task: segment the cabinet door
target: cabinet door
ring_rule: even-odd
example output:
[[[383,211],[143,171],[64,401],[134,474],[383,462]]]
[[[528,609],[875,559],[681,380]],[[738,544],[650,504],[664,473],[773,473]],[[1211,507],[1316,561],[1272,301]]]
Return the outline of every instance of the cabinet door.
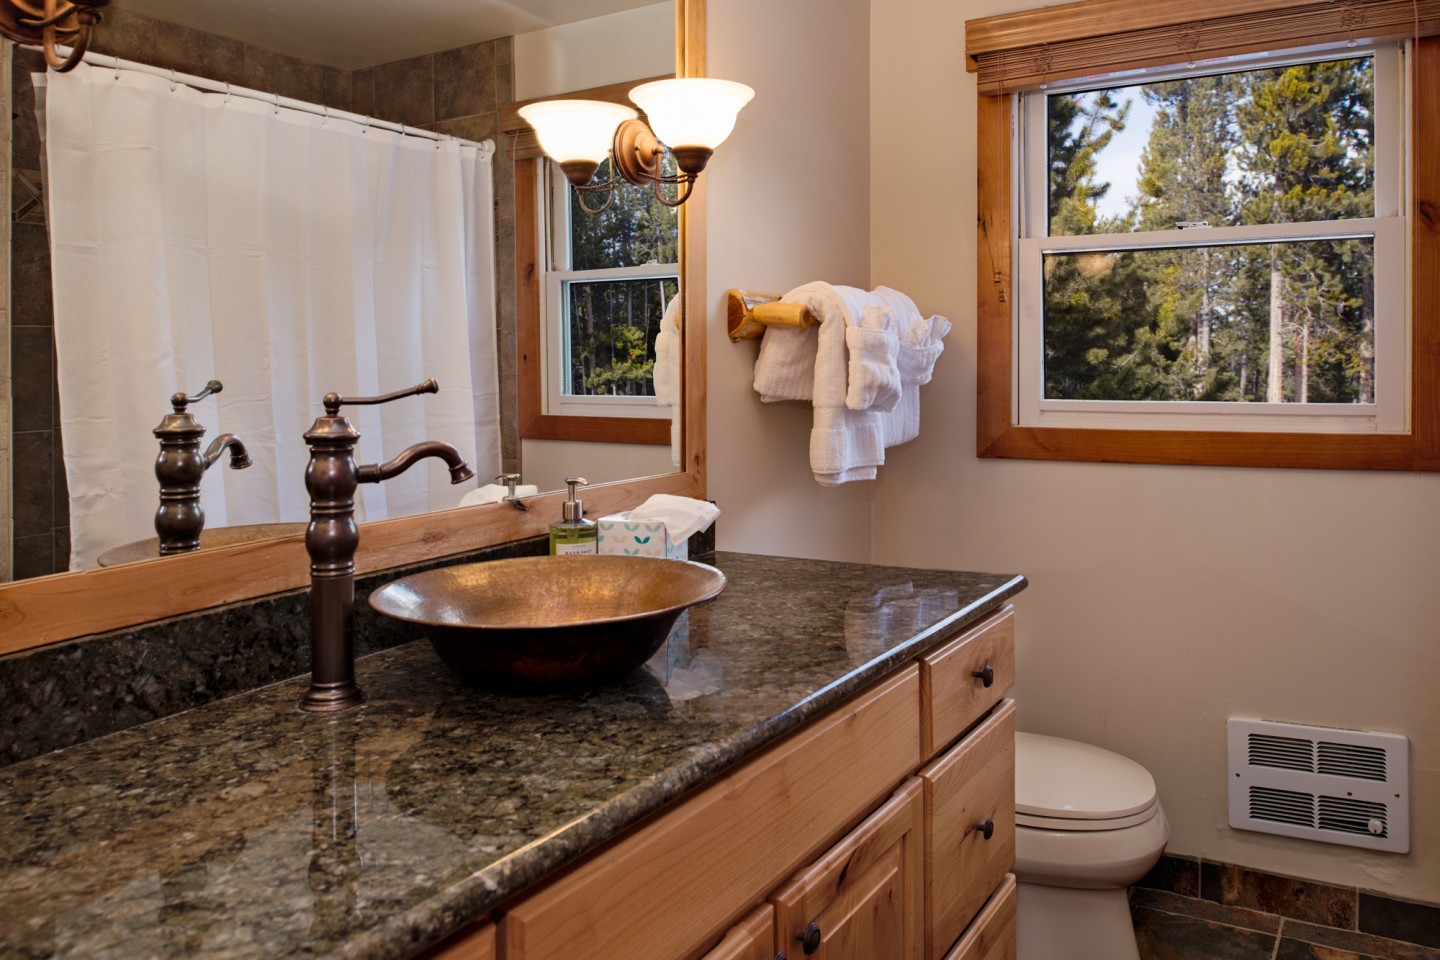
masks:
[[[1016,960],[1017,950],[1016,923],[1016,881],[1014,875],[1007,875],[999,888],[945,960]]]
[[[937,960],[962,932],[991,895],[1015,860],[1014,756],[1014,701],[1006,701],[979,727],[948,752],[919,773],[924,783],[925,808],[926,960]]]
[[[923,828],[923,795],[920,781],[912,778],[889,801],[817,861],[770,898],[776,909],[777,952],[784,951],[790,958],[811,957],[815,960],[919,960],[923,943],[921,836]]]
[[[773,947],[775,939],[774,908],[767,904],[754,911],[743,921],[732,928],[715,948],[704,955],[700,960],[774,960],[775,953]]]

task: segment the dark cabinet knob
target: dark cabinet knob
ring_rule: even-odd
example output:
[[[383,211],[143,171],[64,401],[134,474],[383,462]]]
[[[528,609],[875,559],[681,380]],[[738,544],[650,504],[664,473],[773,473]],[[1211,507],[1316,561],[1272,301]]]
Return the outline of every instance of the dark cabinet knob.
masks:
[[[797,934],[796,938],[802,945],[803,953],[807,956],[814,954],[820,947],[822,936],[821,930],[817,923],[811,922],[804,932]]]
[[[993,819],[988,818],[977,826],[982,834],[983,838],[988,841],[993,837],[995,829]]]
[[[973,672],[972,676],[981,680],[983,687],[988,688],[992,686],[994,681],[994,670],[993,666],[987,663],[982,670]]]

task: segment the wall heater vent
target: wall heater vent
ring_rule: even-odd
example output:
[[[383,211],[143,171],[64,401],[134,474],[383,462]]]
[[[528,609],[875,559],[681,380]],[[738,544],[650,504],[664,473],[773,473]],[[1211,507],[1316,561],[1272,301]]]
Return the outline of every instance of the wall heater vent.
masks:
[[[1328,728],[1246,718],[1229,718],[1227,725],[1230,774],[1229,823],[1235,828],[1400,853],[1409,851],[1409,777],[1408,738],[1398,734]]]

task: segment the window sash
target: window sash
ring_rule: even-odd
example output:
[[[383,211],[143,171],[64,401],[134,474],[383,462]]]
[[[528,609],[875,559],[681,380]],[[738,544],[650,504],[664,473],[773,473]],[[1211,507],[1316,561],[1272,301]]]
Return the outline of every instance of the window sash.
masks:
[[[1017,158],[1014,218],[1024,231],[1012,239],[1016,293],[1011,341],[1014,376],[1011,401],[1017,426],[1115,430],[1156,429],[1203,431],[1403,434],[1410,429],[1411,350],[1407,221],[1399,212],[1408,207],[1406,188],[1403,59],[1396,44],[1370,48],[1331,48],[1299,55],[1296,50],[1247,61],[1223,72],[1239,72],[1342,57],[1375,57],[1375,192],[1377,216],[1368,218],[1061,236],[1049,236],[1049,177],[1047,97],[1056,92],[1115,88],[1217,71],[1172,68],[1150,76],[1100,84],[1075,84],[1029,93],[1012,99],[1012,156]],[[1375,402],[1371,404],[1069,400],[1044,397],[1044,255],[1080,252],[1120,252],[1328,239],[1372,238],[1375,245]]]
[[[591,396],[570,394],[564,390],[569,381],[569,365],[572,358],[567,309],[566,284],[576,281],[602,281],[665,278],[679,279],[678,264],[649,264],[638,267],[583,270],[553,270],[547,272],[541,309],[543,317],[548,318],[543,331],[544,381],[545,413],[563,415],[669,418],[669,410],[658,407],[655,396]]]

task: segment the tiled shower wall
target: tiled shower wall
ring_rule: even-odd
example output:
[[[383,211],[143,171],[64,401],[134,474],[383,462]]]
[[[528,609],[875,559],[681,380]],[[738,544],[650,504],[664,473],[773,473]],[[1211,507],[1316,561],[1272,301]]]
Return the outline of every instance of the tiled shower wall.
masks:
[[[39,53],[16,49],[9,77],[14,89],[9,134],[11,165],[10,313],[0,321],[0,335],[9,319],[10,364],[0,361],[0,389],[9,405],[0,405],[0,495],[13,474],[13,567],[0,563],[0,582],[64,571],[69,563],[69,517],[59,429],[48,243],[39,196],[39,141],[30,75],[44,68]],[[95,34],[93,51],[480,142],[496,135],[498,105],[513,100],[513,43],[507,38],[354,71],[303,61],[231,39],[112,8]],[[494,163],[497,237],[497,313],[503,464],[507,472],[518,470],[519,454],[515,404],[516,334],[513,240],[513,171],[503,144],[498,144]],[[158,385],[155,420],[158,424],[170,393],[184,385]],[[12,410],[14,422],[7,428],[3,417]],[[20,467],[12,472],[7,458]]]

